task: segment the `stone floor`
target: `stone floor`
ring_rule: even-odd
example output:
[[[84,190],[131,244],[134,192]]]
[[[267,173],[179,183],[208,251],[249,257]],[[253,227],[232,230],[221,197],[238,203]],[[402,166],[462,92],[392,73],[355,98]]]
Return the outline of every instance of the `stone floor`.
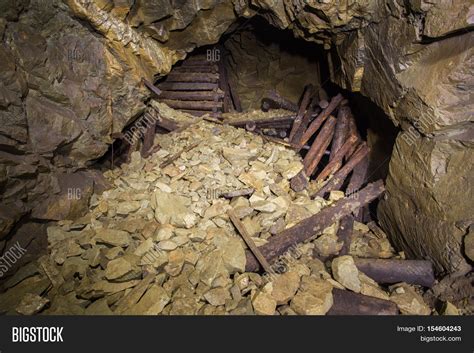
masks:
[[[345,194],[333,190],[328,200],[310,198],[307,190],[296,193],[289,188],[289,180],[302,169],[301,157],[292,150],[240,129],[201,120],[180,132],[157,136],[155,141],[161,148],[147,159],[142,159],[137,151],[132,154],[130,163],[104,173],[114,187],[91,198],[89,214],[75,221],[61,221],[48,228],[49,254],[22,268],[4,283],[5,292],[0,295],[0,311],[12,314],[96,314],[195,315],[239,314],[278,315],[323,315],[333,306],[332,288],[337,288],[395,302],[402,314],[430,314],[433,310],[424,302],[419,288],[403,283],[384,288],[358,270],[352,256],[378,258],[403,258],[403,253],[396,254],[385,235],[375,234],[364,224],[355,222],[353,239],[348,256],[337,256],[343,244],[336,237],[337,224],[332,225],[306,243],[300,245],[290,258],[286,258],[284,273],[269,276],[245,272],[245,244],[229,219],[227,212],[231,208],[241,220],[257,246],[265,244],[270,237],[329,206]],[[221,198],[221,193],[252,187],[256,191],[249,197]],[[191,143],[197,146],[179,155],[178,159],[164,167],[162,163]]]

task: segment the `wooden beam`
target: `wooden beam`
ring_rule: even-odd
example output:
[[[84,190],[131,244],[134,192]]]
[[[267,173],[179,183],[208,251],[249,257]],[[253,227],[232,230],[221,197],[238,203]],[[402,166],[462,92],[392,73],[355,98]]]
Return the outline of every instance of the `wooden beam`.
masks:
[[[290,132],[289,139],[292,143],[295,135],[301,123],[307,109],[311,101],[312,97],[314,93],[314,89],[313,85],[307,85],[304,92],[298,112],[293,124],[292,128]]]
[[[199,83],[177,82],[161,82],[158,86],[161,90],[174,91],[210,91],[217,90],[218,86],[216,83]]]
[[[365,142],[359,145],[358,149],[354,153],[346,164],[338,171],[334,175],[325,185],[312,196],[318,196],[323,197],[332,190],[337,190],[341,187],[345,180],[347,176],[362,159],[368,154],[369,150]]]
[[[272,268],[253,241],[245,228],[244,224],[240,220],[231,209],[228,212],[229,217],[239,233],[249,248],[253,255],[257,260],[264,270],[268,273],[273,273]]]
[[[333,297],[333,305],[326,315],[398,315],[399,311],[397,305],[390,301],[364,295],[346,290],[342,290],[334,287],[332,291]]]
[[[409,260],[387,259],[376,259],[354,258],[354,262],[359,270],[377,282],[383,284],[392,284],[401,282],[428,287],[432,287],[435,281],[433,266],[430,261],[422,260]]]
[[[359,191],[357,200],[346,198],[340,200],[336,202],[331,206],[325,208],[318,213],[306,219],[270,238],[267,244],[263,245],[259,249],[268,262],[271,263],[286,252],[291,247],[308,240],[315,235],[322,232],[326,228],[352,212],[362,206],[369,203],[381,195],[385,190],[384,183],[380,180],[376,182],[368,185],[363,190]],[[255,257],[251,252],[247,252],[246,272],[256,272],[260,267],[259,263]]]
[[[299,145],[303,145],[307,143],[310,139],[323,123],[327,119],[343,100],[343,95],[339,94],[332,98],[327,108],[322,111],[315,120],[312,121],[308,128],[303,135],[301,139],[298,143]]]

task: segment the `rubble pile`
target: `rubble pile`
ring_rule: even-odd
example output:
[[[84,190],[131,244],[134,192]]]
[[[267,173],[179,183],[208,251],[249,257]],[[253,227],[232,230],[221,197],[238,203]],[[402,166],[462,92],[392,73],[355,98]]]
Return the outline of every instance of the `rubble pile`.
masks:
[[[334,222],[284,253],[271,273],[249,271],[249,248],[229,216],[230,211],[238,218],[253,244],[262,249],[286,231],[333,208],[346,199],[343,192],[331,191],[327,200],[319,196],[312,198],[308,190],[293,191],[289,182],[304,168],[301,157],[294,149],[264,139],[243,129],[199,119],[172,133],[155,136],[155,142],[160,148],[145,159],[137,152],[131,153],[130,163],[104,173],[114,187],[91,198],[89,214],[75,221],[60,221],[48,228],[49,254],[25,266],[2,284],[4,292],[0,294],[0,312],[11,314],[168,315],[216,315],[225,314],[248,315],[317,315],[345,313],[375,313],[430,314],[432,310],[424,303],[419,285],[404,283],[380,284],[359,269],[360,258],[405,262],[403,256],[394,252],[385,234],[376,228],[354,221],[350,246],[346,254],[340,254],[344,242],[338,237],[339,221]]]

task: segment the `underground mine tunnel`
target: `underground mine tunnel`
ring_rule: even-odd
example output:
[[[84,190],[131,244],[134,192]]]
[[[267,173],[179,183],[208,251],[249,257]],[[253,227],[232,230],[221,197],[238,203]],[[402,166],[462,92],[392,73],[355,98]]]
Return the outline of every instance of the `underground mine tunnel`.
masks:
[[[245,7],[220,2],[203,9],[171,1],[158,8],[139,2],[128,5],[83,3],[70,0],[60,4],[10,9],[0,23],[3,45],[0,54],[4,61],[0,99],[2,172],[0,313],[15,314],[261,315],[400,315],[472,315],[473,204],[472,197],[472,103],[468,92],[472,85],[472,32],[454,28],[445,34],[427,15],[423,29],[412,19],[425,10],[408,8],[349,9],[345,18],[337,20],[329,3],[314,11],[307,4],[295,18],[272,8]],[[398,17],[382,17],[386,11],[397,11]]]

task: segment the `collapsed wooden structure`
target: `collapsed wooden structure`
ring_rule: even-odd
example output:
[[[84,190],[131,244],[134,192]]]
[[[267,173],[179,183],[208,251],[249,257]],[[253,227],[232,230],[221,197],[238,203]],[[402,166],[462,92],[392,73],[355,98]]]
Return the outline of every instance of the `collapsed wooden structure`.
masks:
[[[290,186],[296,193],[307,189],[312,197],[326,198],[333,191],[344,191],[345,196],[329,207],[270,238],[264,246],[256,247],[241,221],[231,212],[228,216],[249,247],[246,254],[246,271],[274,271],[275,262],[299,244],[307,241],[337,221],[339,225],[337,236],[343,245],[338,255],[349,254],[354,221],[367,221],[368,205],[384,193],[385,188],[381,179],[368,184],[369,148],[359,133],[347,100],[340,93],[329,99],[321,99],[312,85],[306,87],[298,105],[280,96],[273,90],[262,100],[262,110],[285,109],[289,111],[288,115],[271,118],[248,120],[223,120],[220,113],[232,110],[241,110],[240,103],[232,89],[224,68],[206,60],[202,55],[187,60],[178,67],[162,82],[156,86],[144,79],[144,84],[163,102],[172,107],[220,124],[228,124],[262,136],[266,140],[281,144],[303,154],[303,169],[290,180]],[[419,261],[384,259],[355,259],[355,263],[359,270],[381,284],[390,284],[402,282],[428,287],[434,284],[433,265],[428,261]],[[329,314],[398,314],[398,309],[392,302],[342,290],[334,289],[334,304]],[[146,112],[153,122],[143,134],[142,155],[146,156],[153,151],[153,137],[157,131],[168,132],[179,131],[186,127],[163,117],[155,107],[151,106]],[[225,198],[252,195],[254,189],[242,189],[220,195]],[[162,168],[177,159],[184,149],[163,163]],[[376,234],[381,229],[373,229]]]

